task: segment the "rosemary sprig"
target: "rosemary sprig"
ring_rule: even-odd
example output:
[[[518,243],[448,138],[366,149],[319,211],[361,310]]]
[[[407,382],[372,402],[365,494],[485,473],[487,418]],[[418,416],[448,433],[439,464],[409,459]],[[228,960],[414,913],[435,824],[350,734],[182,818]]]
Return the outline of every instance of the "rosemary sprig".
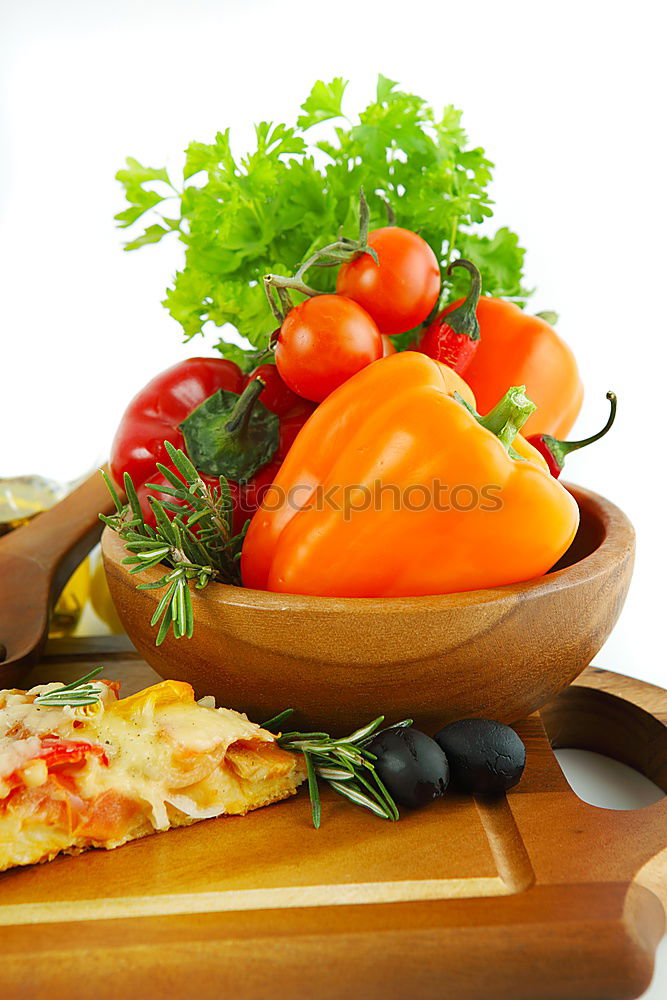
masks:
[[[395,802],[376,772],[373,762],[378,758],[365,748],[376,735],[388,728],[400,728],[412,725],[412,719],[403,720],[390,727],[381,728],[385,716],[381,716],[346,737],[334,738],[323,732],[302,733],[295,731],[277,736],[277,744],[284,749],[302,754],[305,758],[313,824],[318,829],[321,823],[321,802],[318,779],[323,780],[335,791],[352,802],[369,810],[379,817],[393,821],[399,820],[399,812]],[[34,704],[41,707],[83,706],[102,702],[99,687],[88,682],[104,670],[100,665],[81,678],[37,697]],[[294,709],[287,709],[263,723],[261,728],[273,731],[293,713]]]
[[[390,727],[382,727],[383,715],[346,737],[334,738],[322,732],[303,733],[297,732],[282,733],[276,741],[283,749],[303,753],[306,763],[313,824],[318,829],[321,821],[321,803],[318,782],[318,778],[323,780],[338,793],[354,803],[368,809],[379,817],[393,821],[399,819],[399,812],[395,802],[379,777],[374,767],[375,755],[366,749],[372,739],[386,728],[400,728],[412,725],[412,719],[403,720]],[[261,728],[275,730],[294,710],[288,709],[264,723]]]
[[[155,645],[161,645],[171,628],[176,638],[193,636],[194,614],[189,583],[194,582],[195,589],[202,589],[212,580],[240,586],[239,560],[245,529],[234,536],[232,527],[233,505],[228,482],[221,475],[218,487],[208,487],[184,452],[165,440],[165,447],[176,471],[158,463],[157,468],[170,485],[146,484],[149,489],[167,495],[171,499],[163,501],[151,496],[149,502],[156,521],[155,529],[145,523],[135,487],[127,472],[123,480],[128,503],[122,503],[113,484],[103,470],[102,474],[114,501],[116,512],[109,516],[100,514],[101,520],[120,535],[129,554],[122,562],[131,566],[130,573],[137,574],[162,564],[169,569],[158,581],[136,585],[138,590],[165,589],[150,623],[158,628]]]
[[[102,672],[103,666],[95,668],[81,678],[68,684],[36,697],[34,704],[41,707],[62,707],[67,706],[76,707],[94,704],[102,701],[98,685],[89,683],[90,679]]]

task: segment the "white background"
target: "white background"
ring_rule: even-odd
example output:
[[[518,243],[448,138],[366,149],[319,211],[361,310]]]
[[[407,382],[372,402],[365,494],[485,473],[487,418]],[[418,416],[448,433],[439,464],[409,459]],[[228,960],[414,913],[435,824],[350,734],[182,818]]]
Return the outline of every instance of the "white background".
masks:
[[[527,281],[537,289],[530,308],[558,310],[560,331],[577,353],[587,395],[576,431],[588,435],[607,418],[606,389],[615,389],[621,402],[616,429],[603,443],[569,458],[567,477],[609,496],[629,514],[639,532],[635,581],[619,625],[596,663],[665,684],[665,558],[667,554],[664,408],[667,359],[663,279],[667,225],[665,186],[665,27],[661,2],[462,2],[306,3],[107,0],[0,0],[0,476],[36,471],[62,479],[78,476],[103,458],[124,405],[147,379],[176,360],[209,350],[202,339],[184,347],[179,329],[159,303],[182,255],[176,240],[126,255],[112,216],[125,206],[114,176],[128,154],[155,166],[180,164],[180,153],[191,139],[207,140],[229,124],[242,150],[254,120],[292,121],[315,78],[349,77],[348,108],[354,112],[370,99],[378,70],[438,105],[452,103],[463,108],[468,135],[495,160],[496,225],[509,224],[527,246]]]
[[[664,414],[667,350],[662,275],[666,232],[664,31],[658,3],[476,3],[338,3],[321,9],[297,3],[109,0],[0,0],[0,317],[0,476],[35,471],[60,479],[76,477],[103,458],[128,398],[152,375],[179,359],[209,350],[201,337],[184,346],[179,327],[159,304],[182,255],[176,239],[127,254],[121,250],[124,234],[114,227],[113,215],[125,205],[114,175],[128,154],[152,165],[181,165],[180,153],[191,139],[210,140],[217,129],[231,125],[241,150],[255,120],[292,121],[315,78],[349,77],[348,107],[356,111],[370,98],[378,70],[435,103],[462,106],[471,141],[483,145],[497,165],[493,190],[497,205],[494,223],[513,226],[527,248],[527,283],[536,289],[531,309],[555,308],[561,316],[558,328],[577,353],[587,395],[576,430],[583,436],[599,427],[607,415],[606,389],[616,390],[621,406],[615,431],[603,443],[570,457],[566,476],[615,500],[638,528],[636,577],[621,622],[596,662],[661,683],[665,680],[663,566],[667,552]]]

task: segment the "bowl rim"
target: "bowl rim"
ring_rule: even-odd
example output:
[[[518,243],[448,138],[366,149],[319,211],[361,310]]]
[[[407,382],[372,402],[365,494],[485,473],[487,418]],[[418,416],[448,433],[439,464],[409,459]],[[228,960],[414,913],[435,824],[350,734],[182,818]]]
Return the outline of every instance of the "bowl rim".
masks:
[[[596,518],[604,531],[602,541],[592,552],[570,565],[531,580],[489,588],[444,594],[397,597],[331,597],[272,592],[212,582],[202,591],[193,591],[193,598],[253,610],[282,610],[336,613],[354,610],[356,615],[431,610],[451,610],[498,601],[507,598],[537,599],[543,595],[588,582],[597,576],[609,573],[611,565],[618,565],[634,552],[635,534],[632,524],[626,514],[608,499],[588,489],[564,482],[564,486],[574,497],[579,507]],[[136,588],[136,581],[121,560],[127,555],[123,542],[108,525],[102,533],[101,544],[105,562],[111,562],[126,582]],[[141,582],[156,582],[165,574],[163,569],[155,567],[143,572]],[[157,600],[155,589],[137,592]]]

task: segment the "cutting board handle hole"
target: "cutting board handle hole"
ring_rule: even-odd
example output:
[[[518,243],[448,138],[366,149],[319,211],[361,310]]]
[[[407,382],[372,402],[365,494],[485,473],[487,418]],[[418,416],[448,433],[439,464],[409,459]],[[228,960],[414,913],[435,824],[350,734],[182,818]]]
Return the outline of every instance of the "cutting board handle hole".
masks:
[[[555,751],[555,755],[568,783],[577,796],[585,802],[598,807],[616,810],[629,810],[642,808],[654,804],[663,798],[664,793],[655,783],[632,767],[608,756],[591,751],[577,748],[562,748]]]
[[[540,714],[551,744],[566,779],[577,796],[588,803],[606,808],[624,810],[641,808],[663,799],[667,790],[667,729],[662,711],[655,715],[633,700],[633,682],[627,678],[627,696],[613,694],[598,687],[577,683],[564,690],[543,708]]]

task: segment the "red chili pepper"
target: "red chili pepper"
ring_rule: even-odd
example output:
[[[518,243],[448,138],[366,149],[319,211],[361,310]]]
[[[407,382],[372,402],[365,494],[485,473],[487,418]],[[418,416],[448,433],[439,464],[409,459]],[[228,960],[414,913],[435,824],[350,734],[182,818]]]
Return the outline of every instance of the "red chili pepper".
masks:
[[[602,438],[609,430],[614,423],[617,406],[617,396],[611,391],[605,394],[610,403],[610,414],[604,427],[597,433],[588,438],[576,441],[560,441],[549,435],[541,434],[529,436],[526,440],[536,448],[545,459],[551,473],[555,478],[559,477],[563,469],[566,456],[571,452],[586,446]]]
[[[169,485],[156,468],[157,463],[172,467],[164,445],[165,439],[188,454],[206,483],[217,485],[221,473],[229,480],[234,504],[234,527],[238,531],[257,508],[253,506],[260,486],[266,485],[270,469],[272,478],[300,428],[314,408],[287,388],[274,365],[264,364],[246,377],[235,363],[222,359],[193,358],[176,365],[152,379],[133,399],[123,415],[112,446],[110,464],[114,480],[122,486],[125,472],[129,474],[137,490],[146,522],[154,526],[154,515],[148,503],[149,495],[173,502],[173,498],[147,489],[146,484]],[[259,434],[248,434],[249,423],[256,420],[262,421]]]
[[[477,305],[481,292],[481,277],[479,271],[471,261],[464,259],[457,259],[451,263],[447,269],[447,275],[451,274],[453,268],[460,266],[468,270],[471,276],[470,290],[466,299],[457,306],[452,304],[440,312],[427,328],[419,343],[419,350],[438,361],[442,362],[459,374],[463,373],[474,355],[480,340],[480,330],[476,314]]]
[[[41,740],[41,746],[38,757],[44,761],[49,769],[65,764],[72,765],[82,763],[88,755],[92,754],[98,758],[103,765],[108,766],[108,757],[101,746],[85,741],[78,741],[55,737],[46,737]]]

